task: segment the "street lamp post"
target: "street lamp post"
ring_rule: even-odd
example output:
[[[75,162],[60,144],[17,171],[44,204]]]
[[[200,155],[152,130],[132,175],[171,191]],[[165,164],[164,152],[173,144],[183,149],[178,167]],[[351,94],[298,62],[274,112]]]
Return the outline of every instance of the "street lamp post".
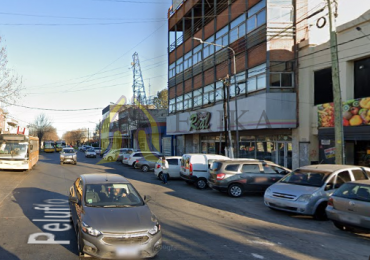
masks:
[[[200,43],[213,45],[216,46],[223,48],[227,48],[232,51],[233,55],[233,59],[234,75],[234,82],[235,86],[237,86],[236,69],[236,55],[235,51],[231,47],[213,43],[209,42],[206,42],[199,38],[195,37],[193,37],[193,39],[199,41]],[[235,93],[235,112],[236,120],[235,118],[236,128],[236,156],[238,159],[239,155],[239,140],[238,121],[238,112],[237,99],[238,93]],[[232,149],[230,149],[230,151],[232,155],[232,157],[234,157],[233,154]],[[228,92],[228,101],[226,102],[229,102],[229,89]],[[229,129],[230,131],[230,122],[228,127]],[[230,146],[231,144],[231,139],[230,141]]]

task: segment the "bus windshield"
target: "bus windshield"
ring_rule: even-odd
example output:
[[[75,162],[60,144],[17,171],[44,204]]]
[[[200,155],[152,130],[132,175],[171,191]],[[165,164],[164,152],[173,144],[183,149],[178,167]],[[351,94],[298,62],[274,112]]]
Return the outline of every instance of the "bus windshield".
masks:
[[[50,148],[54,148],[54,145],[51,143],[45,143],[45,148],[49,148],[50,150]]]
[[[27,157],[28,146],[28,142],[10,141],[1,141],[0,148],[0,158],[13,158],[26,159]]]

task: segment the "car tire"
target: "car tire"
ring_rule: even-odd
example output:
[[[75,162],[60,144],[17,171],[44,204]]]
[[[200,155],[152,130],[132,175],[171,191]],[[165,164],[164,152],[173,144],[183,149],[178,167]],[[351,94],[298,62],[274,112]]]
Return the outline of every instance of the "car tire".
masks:
[[[149,171],[149,167],[147,165],[143,165],[141,168],[142,171],[144,172],[148,172]]]
[[[73,164],[76,165],[77,165],[77,161]]]
[[[163,181],[163,173],[162,172],[158,174],[158,179],[162,181]]]
[[[327,220],[326,210],[325,210],[327,206],[327,203],[325,202],[326,203],[322,203],[317,207],[315,212],[313,216],[315,220],[324,221],[322,220]]]
[[[240,184],[234,184],[236,183],[232,184],[228,187],[228,195],[235,198],[239,197],[243,194],[243,190]]]
[[[109,156],[108,159],[109,162],[113,161],[113,158]]]
[[[133,168],[136,169],[135,164],[136,166],[136,162],[135,161],[132,165]]]
[[[198,178],[200,179],[197,179],[196,183],[196,187],[199,189],[205,189],[207,187],[207,183],[206,179],[202,178]]]

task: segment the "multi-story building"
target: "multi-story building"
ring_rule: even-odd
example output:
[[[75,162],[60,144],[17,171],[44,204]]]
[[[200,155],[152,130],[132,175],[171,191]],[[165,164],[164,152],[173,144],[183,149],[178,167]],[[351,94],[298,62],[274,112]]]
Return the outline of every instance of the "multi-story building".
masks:
[[[175,151],[178,155],[193,152],[224,154],[225,146],[228,139],[225,130],[231,131],[234,154],[238,157],[256,158],[270,160],[291,168],[293,159],[292,129],[297,128],[297,82],[296,77],[297,43],[306,37],[302,29],[307,21],[299,21],[307,12],[306,1],[274,0],[187,0],[173,5],[168,12],[168,53],[169,67],[168,71],[169,115],[167,119],[167,134],[176,135]],[[222,83],[229,74],[229,102],[227,102],[227,84]],[[225,127],[224,116],[225,109],[230,119],[230,125]],[[234,74],[234,56],[236,63],[236,74]],[[203,44],[193,37],[203,40]],[[224,46],[215,46],[207,42]]]
[[[370,160],[370,23],[370,2],[366,0],[358,0],[354,6],[351,1],[339,0],[337,12],[337,23],[338,54],[340,77],[341,95],[343,103],[343,120],[345,163],[370,166]],[[329,42],[329,21],[326,12],[318,16],[312,17],[309,21],[308,38],[299,44],[299,80],[300,84],[299,99],[299,127],[292,132],[296,139],[293,146],[300,155],[300,165],[314,162],[325,163],[335,163],[335,153],[334,118],[332,102],[333,102],[332,69],[331,55]],[[320,0],[310,1],[313,6],[317,5]]]

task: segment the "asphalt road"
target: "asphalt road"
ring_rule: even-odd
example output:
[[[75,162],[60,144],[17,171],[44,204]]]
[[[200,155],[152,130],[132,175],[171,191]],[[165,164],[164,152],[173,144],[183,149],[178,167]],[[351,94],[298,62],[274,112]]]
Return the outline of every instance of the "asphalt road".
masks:
[[[316,221],[309,217],[302,217],[271,210],[264,206],[262,194],[246,195],[240,198],[231,198],[224,194],[211,190],[199,190],[180,180],[172,180],[165,186],[158,181],[152,172],[144,173],[116,162],[98,164],[101,158],[85,158],[82,152],[78,152],[78,165],[59,165],[59,153],[48,154],[40,153],[40,160],[34,169],[28,172],[0,171],[0,260],[16,259],[29,260],[55,260],[78,259],[75,233],[70,227],[66,216],[68,215],[67,192],[72,183],[80,174],[91,173],[118,173],[128,178],[142,195],[149,195],[153,198],[148,204],[161,222],[163,234],[163,248],[155,259],[269,259],[273,260],[282,259],[286,260],[299,259],[329,259],[342,260],[369,259],[370,252],[369,241],[370,236],[366,234],[358,234],[337,230],[330,221]]]

